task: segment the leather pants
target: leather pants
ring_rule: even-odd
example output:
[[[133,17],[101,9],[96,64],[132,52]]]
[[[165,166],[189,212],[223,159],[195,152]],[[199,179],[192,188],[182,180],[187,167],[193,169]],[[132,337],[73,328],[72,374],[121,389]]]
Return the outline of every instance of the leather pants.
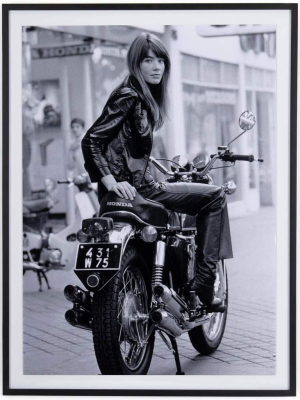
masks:
[[[154,183],[153,185],[137,189],[139,193],[142,197],[156,201],[163,204],[167,209],[191,215],[198,215],[196,220],[198,243],[198,267],[196,271],[195,281],[197,285],[212,288],[215,280],[216,266],[217,262],[221,259],[233,258],[232,250],[226,196],[222,188],[218,186],[196,183],[187,183],[183,182],[173,183],[163,182],[165,183]]]

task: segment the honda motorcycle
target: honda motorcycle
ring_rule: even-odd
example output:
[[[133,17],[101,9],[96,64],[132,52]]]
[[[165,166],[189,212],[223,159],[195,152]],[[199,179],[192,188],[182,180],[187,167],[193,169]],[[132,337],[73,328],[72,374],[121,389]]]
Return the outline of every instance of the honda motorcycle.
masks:
[[[156,331],[174,355],[177,369],[176,374],[184,374],[181,368],[176,339],[186,331],[195,350],[203,354],[210,354],[218,348],[222,339],[226,323],[228,304],[228,281],[225,260],[218,261],[215,284],[215,296],[222,299],[222,304],[213,310],[202,304],[194,291],[190,289],[189,283],[194,276],[197,262],[197,242],[196,217],[167,210],[162,204],[142,197],[137,193],[133,201],[120,198],[113,192],[108,192],[101,200],[99,217],[82,220],[82,227],[77,234],[78,243],[77,259],[74,271],[86,289],[71,285],[67,285],[64,290],[65,297],[73,304],[73,308],[67,311],[65,315],[67,322],[76,327],[91,330],[93,336],[94,350],[101,373],[109,375],[134,375],[147,374],[152,358]],[[187,182],[214,184],[209,174],[217,160],[233,164],[237,161],[254,162],[253,155],[237,155],[230,151],[229,144],[255,125],[255,115],[247,110],[240,117],[239,124],[244,131],[227,145],[218,148],[218,153],[206,158],[196,157],[190,165],[184,156],[174,157],[170,171],[152,157],[148,159],[168,177],[168,182]],[[228,196],[236,191],[236,185],[232,182],[227,182],[223,187]]]
[[[23,201],[23,275],[28,271],[32,271],[36,273],[39,281],[39,291],[42,291],[42,278],[46,283],[49,290],[50,288],[49,282],[46,273],[52,269],[59,270],[63,269],[66,270],[71,269],[74,265],[76,254],[76,234],[81,225],[82,219],[92,217],[97,214],[98,204],[97,196],[94,192],[86,174],[73,178],[57,182],[61,184],[68,184],[70,189],[74,184],[79,190],[75,195],[76,211],[74,221],[59,232],[54,234],[46,232],[46,224],[48,220],[49,212],[56,202],[57,194],[56,182],[51,179],[45,179],[45,197],[40,199],[30,200]]]

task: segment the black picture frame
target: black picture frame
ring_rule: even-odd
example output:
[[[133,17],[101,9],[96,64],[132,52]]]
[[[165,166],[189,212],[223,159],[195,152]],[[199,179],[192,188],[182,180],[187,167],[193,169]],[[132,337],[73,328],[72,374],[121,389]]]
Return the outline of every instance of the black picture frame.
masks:
[[[70,396],[173,396],[179,397],[196,396],[230,396],[234,397],[243,396],[296,396],[296,271],[296,220],[297,155],[297,60],[298,38],[298,4],[273,3],[207,4],[187,4],[112,4],[3,4],[2,9],[2,22],[3,44],[2,58],[3,74],[3,91],[2,98],[3,126],[2,189],[3,197],[2,201],[3,253],[3,377],[3,395],[37,395]],[[10,111],[9,106],[9,57],[11,49],[9,47],[9,17],[11,11],[54,10],[64,11],[73,10],[173,10],[194,10],[289,10],[291,14],[291,44],[290,97],[290,218],[289,224],[290,230],[289,258],[290,266],[289,298],[290,302],[289,351],[289,388],[284,390],[154,390],[117,390],[111,389],[107,390],[63,389],[27,389],[23,388],[17,389],[10,387],[10,368],[9,349],[10,343],[9,284],[11,278],[9,274],[9,265],[10,261],[9,254],[10,208],[9,197],[10,185],[14,184],[9,180],[10,167],[9,150],[9,115]]]

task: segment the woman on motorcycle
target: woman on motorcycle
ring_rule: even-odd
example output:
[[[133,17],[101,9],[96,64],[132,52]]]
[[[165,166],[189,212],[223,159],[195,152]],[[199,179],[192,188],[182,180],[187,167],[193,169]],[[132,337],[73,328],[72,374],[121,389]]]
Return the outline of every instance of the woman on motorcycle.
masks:
[[[92,182],[99,182],[99,196],[102,197],[104,191],[113,191],[120,197],[133,200],[137,192],[145,198],[160,202],[168,209],[192,215],[197,215],[198,259],[196,274],[191,287],[199,296],[202,302],[211,307],[219,305],[222,300],[214,298],[214,286],[216,267],[218,260],[232,257],[231,241],[225,193],[221,187],[203,184],[181,182],[175,183],[158,183],[154,181],[148,166],[148,162],[152,147],[153,131],[159,129],[163,124],[166,117],[167,101],[167,89],[170,71],[170,60],[168,52],[161,41],[154,35],[147,33],[142,33],[132,43],[127,55],[127,65],[129,73],[123,83],[112,92],[100,116],[88,131],[82,141],[82,149],[85,161],[85,167],[89,174]]]

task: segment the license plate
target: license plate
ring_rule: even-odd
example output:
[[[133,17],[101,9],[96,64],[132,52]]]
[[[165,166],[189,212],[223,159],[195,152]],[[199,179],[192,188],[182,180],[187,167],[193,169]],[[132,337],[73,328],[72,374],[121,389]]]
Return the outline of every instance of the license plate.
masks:
[[[78,245],[77,260],[75,270],[81,270],[79,271],[88,270],[119,270],[120,266],[121,244],[119,243],[116,244],[112,243],[94,243],[90,244],[82,244]]]

